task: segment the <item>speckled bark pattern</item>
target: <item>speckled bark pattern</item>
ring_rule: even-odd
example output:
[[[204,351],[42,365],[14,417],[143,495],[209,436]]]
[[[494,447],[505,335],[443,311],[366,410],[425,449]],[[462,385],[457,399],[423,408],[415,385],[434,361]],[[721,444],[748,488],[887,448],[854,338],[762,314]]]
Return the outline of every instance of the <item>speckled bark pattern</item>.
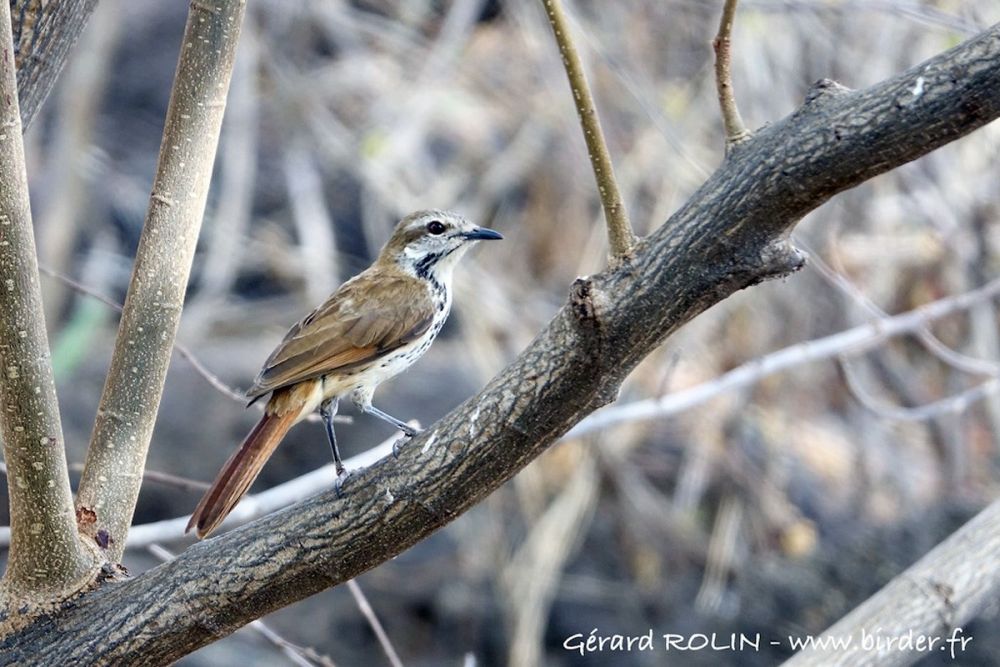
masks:
[[[120,560],[137,497],[183,303],[206,202],[239,33],[245,8],[245,0],[195,0],[191,5],[172,92],[151,197],[122,314],[108,378],[101,399],[77,497],[77,512],[94,519],[80,524],[81,533],[104,549],[112,562]]]
[[[636,247],[633,260],[609,272],[575,282],[567,303],[521,355],[479,393],[403,447],[397,459],[390,457],[346,480],[340,497],[333,490],[188,549],[175,560],[128,581],[84,596],[59,615],[0,642],[0,662],[27,656],[51,664],[168,663],[264,614],[350,578],[394,556],[464,512],[520,470],[584,415],[615,398],[620,382],[641,359],[686,321],[741,288],[795,271],[803,261],[784,239],[800,218],[834,194],[955,140],[1000,115],[1000,26],[900,75],[864,91],[851,92],[825,81],[815,86],[802,108],[736,147],[717,171],[671,219]]]
[[[63,592],[77,590],[92,578],[100,565],[97,555],[78,542],[61,426],[43,313],[23,151],[8,8],[5,2],[0,5],[0,436],[4,446],[11,514],[11,552],[0,591],[0,623],[6,606],[28,610]]]

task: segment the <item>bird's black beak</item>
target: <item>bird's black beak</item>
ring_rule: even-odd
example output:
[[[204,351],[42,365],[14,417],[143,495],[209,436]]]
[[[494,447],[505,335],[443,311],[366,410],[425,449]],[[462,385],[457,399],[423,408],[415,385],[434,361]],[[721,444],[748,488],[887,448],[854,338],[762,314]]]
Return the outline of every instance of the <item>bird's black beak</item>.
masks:
[[[466,239],[471,240],[500,240],[504,238],[500,233],[494,230],[486,228],[478,227],[470,231],[465,232],[461,235]]]

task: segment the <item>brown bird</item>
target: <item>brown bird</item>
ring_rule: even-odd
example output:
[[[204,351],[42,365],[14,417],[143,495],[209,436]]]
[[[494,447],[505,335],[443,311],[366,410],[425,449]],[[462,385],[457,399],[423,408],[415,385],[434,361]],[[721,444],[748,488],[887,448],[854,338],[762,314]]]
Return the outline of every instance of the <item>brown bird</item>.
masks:
[[[262,418],[223,467],[193,513],[185,532],[194,527],[199,538],[204,538],[224,520],[257,477],[264,464],[291,427],[318,408],[324,420],[338,475],[345,473],[332,424],[340,396],[349,394],[354,405],[362,412],[381,418],[411,437],[418,431],[372,405],[372,395],[378,385],[408,368],[429,348],[448,316],[452,302],[451,285],[453,269],[460,258],[477,240],[502,239],[498,232],[476,226],[454,213],[431,210],[413,213],[401,220],[372,266],[343,284],[320,306],[293,326],[268,358],[247,394],[251,403],[270,393]]]

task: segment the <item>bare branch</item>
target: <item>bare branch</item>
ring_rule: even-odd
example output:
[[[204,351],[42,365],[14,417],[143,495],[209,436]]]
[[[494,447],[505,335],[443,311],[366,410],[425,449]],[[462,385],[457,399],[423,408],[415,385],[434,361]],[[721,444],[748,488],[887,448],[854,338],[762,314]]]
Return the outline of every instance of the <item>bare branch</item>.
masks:
[[[61,0],[57,2],[48,2],[44,0],[8,0],[15,18],[14,25],[17,64],[18,86],[23,127],[27,128],[51,90],[68,56],[97,4],[97,0]]]
[[[826,631],[823,636],[835,639],[828,645],[821,638],[785,663],[787,667],[861,665],[884,666],[907,665],[928,654],[914,642],[906,645],[898,640],[907,637],[944,638],[955,637],[962,638],[961,627],[982,613],[1000,597],[1000,501],[995,501],[915,564],[895,578],[881,590]],[[864,648],[861,632],[876,633],[885,640],[879,646]],[[944,644],[939,644],[941,656],[945,654]],[[887,643],[890,638],[897,640],[892,645]],[[961,653],[956,645],[955,655]]]
[[[928,327],[929,322],[914,333],[927,350],[943,362],[960,371],[976,375],[995,376],[1000,374],[1000,363],[968,356],[950,348],[937,338]],[[878,318],[885,318],[889,315],[865,295],[845,276],[842,270],[837,270],[830,266],[816,253],[811,250],[796,237],[794,242],[810,253],[809,261],[810,267],[817,271],[822,278],[848,296],[866,311]]]
[[[350,579],[346,584],[361,612],[365,617],[384,651],[389,662],[392,667],[404,667],[388,636],[360,586],[355,579]]]
[[[600,123],[596,108],[579,55],[574,44],[565,14],[560,0],[542,0],[560,52],[572,92],[604,210],[609,240],[609,259],[612,267],[631,257],[636,240],[614,173],[613,166]]]
[[[0,427],[7,470],[11,521],[11,548],[1,590],[0,613],[25,606],[29,616],[37,604],[73,593],[91,582],[102,560],[99,553],[81,544],[76,528],[65,451],[45,324],[30,207],[18,99],[9,3],[0,1],[0,195],[0,314]]]
[[[715,69],[716,87],[722,114],[726,139],[726,149],[749,138],[751,134],[746,128],[739,112],[732,83],[731,64],[731,33],[738,0],[725,0],[717,35],[713,42],[713,46],[716,58]]]
[[[211,484],[200,481],[161,471],[147,469],[144,472],[144,481],[156,482],[167,486],[171,486],[179,489],[196,493],[203,492],[209,488]],[[82,472],[84,466],[80,463],[72,463],[69,467],[72,472]],[[0,537],[0,544],[2,544],[2,537]]]
[[[205,205],[245,4],[244,0],[200,0],[191,4],[167,116],[157,171],[106,384],[99,407],[77,499],[77,510],[96,519],[80,528],[106,550],[112,561],[121,558],[137,497],[184,298]]]
[[[836,358],[846,354],[855,355],[872,349],[895,336],[918,333],[925,329],[929,322],[963,311],[1000,295],[1000,278],[975,290],[932,302],[907,312],[859,326],[828,336],[799,343],[751,360],[709,381],[659,397],[646,399],[608,408],[592,415],[578,424],[568,433],[566,437],[578,437],[619,424],[670,416],[704,403],[727,391],[750,386],[768,376],[808,363]],[[907,419],[905,413],[894,412],[894,418]]]
[[[238,402],[245,404],[247,400],[245,394],[229,386],[208,369],[187,346],[179,342],[175,341],[173,346],[179,354],[189,362],[192,366],[207,382],[221,393]],[[40,272],[60,282],[75,291],[95,299],[118,312],[122,312],[123,308],[121,304],[93,289],[67,276],[45,266],[39,266]]]
[[[246,629],[256,632],[279,649],[292,663],[301,667],[312,667],[317,663],[310,659],[310,654],[316,654],[310,649],[305,649],[285,639],[262,621],[258,619],[247,625]],[[169,561],[176,557],[174,553],[156,543],[148,546],[147,551],[163,562]],[[353,580],[349,583],[354,584]]]
[[[993,377],[956,393],[922,405],[911,407],[903,407],[891,405],[875,397],[862,386],[848,358],[842,356],[838,361],[847,387],[861,405],[879,417],[896,421],[924,421],[950,414],[961,414],[974,404],[996,393],[1000,386],[1000,377]]]

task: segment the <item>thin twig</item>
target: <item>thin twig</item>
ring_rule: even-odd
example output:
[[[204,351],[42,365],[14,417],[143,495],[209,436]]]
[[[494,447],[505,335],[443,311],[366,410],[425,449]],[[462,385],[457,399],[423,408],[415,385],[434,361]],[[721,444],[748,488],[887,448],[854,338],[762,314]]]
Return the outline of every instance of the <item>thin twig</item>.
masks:
[[[704,403],[726,391],[749,386],[768,376],[806,363],[835,358],[844,354],[857,354],[871,349],[892,337],[916,332],[932,321],[967,309],[978,303],[1000,296],[1000,279],[996,279],[977,289],[935,301],[907,312],[859,326],[828,336],[799,343],[752,360],[712,380],[660,397],[655,397],[605,409],[592,415],[579,423],[564,437],[577,437],[618,424],[665,417]]]
[[[146,469],[143,474],[144,481],[151,481],[189,491],[203,492],[212,486],[208,483],[160,471]],[[80,472],[83,470],[83,463],[72,463],[69,467],[71,471]]]
[[[618,186],[609,152],[604,138],[595,104],[586,78],[581,60],[574,44],[560,0],[542,0],[560,52],[570,85],[586,143],[592,167],[605,214],[609,241],[609,259],[613,266],[630,257],[636,240]]]
[[[838,360],[845,383],[852,394],[863,407],[882,418],[898,421],[910,422],[925,421],[948,414],[961,414],[973,404],[995,393],[1000,387],[1000,377],[994,377],[959,392],[925,404],[913,407],[903,407],[890,405],[874,396],[863,387],[847,357],[842,355]]]
[[[207,382],[221,393],[238,402],[245,404],[248,400],[245,394],[229,386],[207,368],[186,345],[175,340],[173,347],[180,355],[190,363],[197,373],[201,375]],[[40,266],[39,269],[41,273],[62,283],[77,292],[97,300],[118,312],[122,311],[122,305],[92,288],[81,283],[66,275],[45,266]]]
[[[744,124],[739,112],[733,89],[731,69],[731,33],[738,0],[725,0],[717,35],[713,42],[713,46],[716,58],[715,63],[715,74],[717,91],[725,130],[727,151],[734,145],[748,139],[751,135]]]
[[[957,370],[972,374],[991,377],[1000,374],[1000,363],[973,357],[952,349],[935,336],[926,324],[914,333],[925,348],[943,362]],[[836,268],[827,264],[819,254],[814,251],[801,239],[793,236],[796,246],[809,254],[808,265],[817,271],[823,279],[855,301],[858,305],[876,318],[887,318],[889,314],[872,301],[855,285],[846,276],[842,267]]]
[[[335,466],[331,463],[294,479],[261,492],[245,496],[222,525],[227,528],[241,525],[330,488],[336,483],[337,477]],[[189,516],[185,516],[134,526],[130,530],[127,548],[145,547],[152,543],[183,539]],[[347,470],[361,470],[390,455],[398,438],[394,436],[374,447],[344,461]],[[0,526],[0,546],[4,546],[9,538],[9,529]]]
[[[394,667],[404,667],[388,636],[363,591],[355,579],[350,579],[346,583],[359,609],[370,625],[390,663]]]

